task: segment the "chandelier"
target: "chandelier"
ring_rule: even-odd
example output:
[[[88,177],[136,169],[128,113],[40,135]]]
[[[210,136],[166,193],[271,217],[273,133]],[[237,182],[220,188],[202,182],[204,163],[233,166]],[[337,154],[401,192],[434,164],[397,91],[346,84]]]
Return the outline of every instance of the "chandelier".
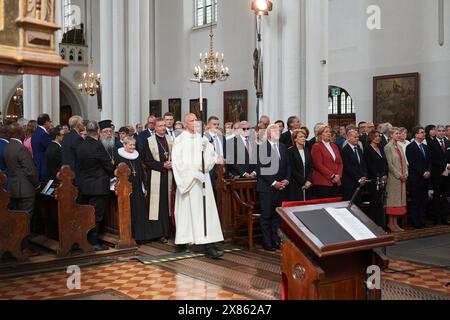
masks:
[[[84,73],[83,76],[82,82],[78,84],[78,89],[81,94],[87,94],[90,96],[95,96],[100,89],[100,82],[101,78],[100,74],[94,74],[92,47],[93,32],[92,21],[92,1],[90,1],[90,54],[89,73]]]
[[[100,78],[101,78],[100,74],[94,74],[93,69],[93,61],[92,56],[90,61],[89,68],[89,74],[85,72],[83,75],[83,79],[81,83],[78,85],[78,89],[81,94],[87,94],[91,96],[95,96],[99,90],[100,86]]]
[[[199,65],[195,67],[194,76],[195,78],[204,82],[209,82],[213,83],[217,81],[226,81],[230,75],[229,72],[229,68],[224,65],[224,53],[215,52],[214,47],[214,37],[213,30],[211,22],[210,37],[210,49],[209,54],[207,51],[203,56],[203,53],[200,53]]]
[[[19,107],[23,105],[23,89],[19,87],[16,89],[15,95],[13,97],[13,102]]]

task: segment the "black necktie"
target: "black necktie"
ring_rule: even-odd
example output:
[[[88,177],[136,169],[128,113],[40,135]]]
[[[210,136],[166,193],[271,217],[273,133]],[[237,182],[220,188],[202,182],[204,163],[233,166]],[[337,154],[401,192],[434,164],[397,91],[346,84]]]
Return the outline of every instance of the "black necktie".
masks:
[[[354,150],[355,155],[358,162],[359,164],[360,162],[360,160],[359,155],[357,149],[357,147],[355,147]]]

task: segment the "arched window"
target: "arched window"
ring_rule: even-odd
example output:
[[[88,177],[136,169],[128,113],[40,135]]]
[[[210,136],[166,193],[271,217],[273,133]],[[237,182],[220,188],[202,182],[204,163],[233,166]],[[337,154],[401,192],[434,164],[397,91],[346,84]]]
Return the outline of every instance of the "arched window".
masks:
[[[338,98],[339,97],[335,96],[333,98],[333,110],[332,114],[338,114]]]
[[[83,50],[80,49],[78,53],[78,62],[83,62]]]
[[[65,60],[65,54],[66,56],[65,51],[65,50],[63,47],[60,52],[60,55],[63,60]]]
[[[354,107],[352,98],[349,95],[347,98],[347,113],[349,114],[353,114],[354,112]]]
[[[346,100],[346,95],[347,94],[343,93],[342,92],[340,100],[341,102],[341,111],[340,113],[342,114],[346,114],[347,112],[347,107],[346,103],[347,99]]]
[[[72,48],[69,53],[69,59],[70,61],[74,61],[74,51]]]
[[[195,27],[199,27],[205,25],[218,22],[217,21],[217,0],[194,0],[195,2]]]
[[[74,9],[72,5],[72,0],[64,0],[64,8],[63,6],[64,12],[64,31],[66,32],[69,30],[73,29],[76,25],[76,19]]]
[[[328,114],[333,114],[333,102],[332,98],[329,97],[329,103]]]

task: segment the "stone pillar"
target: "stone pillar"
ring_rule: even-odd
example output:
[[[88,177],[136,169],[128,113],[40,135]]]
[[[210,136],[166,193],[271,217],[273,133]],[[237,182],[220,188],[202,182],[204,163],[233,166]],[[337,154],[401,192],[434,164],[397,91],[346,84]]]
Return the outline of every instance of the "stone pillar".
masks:
[[[316,123],[323,122],[328,122],[328,23],[328,0],[301,0],[301,13],[302,23],[301,27],[302,31],[301,50],[302,57],[301,76],[302,81],[301,102],[302,117],[303,123],[312,129]]]
[[[127,101],[126,103],[128,112],[127,115],[127,121],[134,126],[136,123],[142,121],[138,117],[140,118],[140,112],[139,112],[141,104],[141,67],[143,67],[149,62],[142,61],[144,65],[141,65],[141,41],[147,42],[140,37],[140,9],[145,10],[144,2],[146,2],[148,7],[148,0],[143,1],[137,0],[132,1],[127,1],[128,10],[127,21],[128,22],[127,35],[128,42],[127,45],[127,80],[128,78],[127,87]]]
[[[141,21],[140,26],[140,62],[141,66],[140,71],[140,82],[141,86],[140,91],[140,105],[135,107],[129,106],[130,117],[129,118],[132,125],[136,125],[138,123],[146,123],[149,112],[149,105],[151,89],[151,47],[151,41],[153,29],[153,18],[154,0],[140,0],[140,17]]]
[[[113,88],[112,95],[113,99],[112,104],[113,109],[112,114],[112,118],[113,122],[116,126],[117,130],[128,123],[126,123],[126,96],[125,73],[125,15],[124,17],[125,5],[124,0],[112,0],[112,17],[113,15],[112,32],[113,35],[112,40],[112,59],[113,71],[111,75],[112,77]]]
[[[40,76],[32,75],[23,75],[24,83],[24,118],[31,120],[37,120],[38,116],[41,112],[40,106],[41,104],[41,97],[40,93],[41,88],[40,83]]]
[[[112,19],[112,8],[110,0],[100,0],[100,50],[101,64],[102,86],[102,105],[101,120],[113,119],[113,85],[112,50],[113,39],[112,30],[113,26]]]

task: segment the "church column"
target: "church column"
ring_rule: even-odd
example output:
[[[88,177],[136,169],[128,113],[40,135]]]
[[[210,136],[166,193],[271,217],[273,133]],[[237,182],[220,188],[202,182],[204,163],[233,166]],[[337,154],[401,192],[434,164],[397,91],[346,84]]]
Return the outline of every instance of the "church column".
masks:
[[[101,120],[112,119],[113,113],[113,88],[112,55],[112,45],[113,41],[112,30],[113,26],[112,21],[112,8],[110,0],[100,0],[100,50],[101,64],[102,86],[102,105]]]
[[[112,77],[113,89],[112,95],[113,99],[113,115],[112,119],[118,130],[122,126],[126,125],[126,107],[125,62],[125,4],[124,0],[112,0],[113,29],[112,30],[113,35],[112,40],[113,43],[112,48],[113,79]]]
[[[127,27],[127,37],[128,41],[127,46],[127,77],[128,81],[127,86],[128,92],[126,105],[128,110],[127,115],[127,120],[129,124],[134,125],[142,120],[138,120],[136,115],[140,115],[138,111],[140,109],[141,101],[141,80],[140,76],[141,62],[141,54],[140,45],[141,41],[140,36],[140,15],[141,5],[144,1],[135,0],[133,1],[127,1]],[[150,1],[144,0],[148,3]],[[144,38],[143,41],[147,41]]]
[[[323,122],[328,122],[328,0],[301,0],[301,16],[302,21],[301,30],[301,53],[302,57],[301,76],[302,83],[301,98],[302,122],[312,129],[316,123]]]
[[[52,84],[51,77],[46,76],[42,76],[41,80],[42,82],[42,113],[45,113],[49,115],[54,121],[55,125],[59,123],[53,119],[52,111],[52,97],[53,99],[52,90]]]
[[[23,75],[24,89],[24,118],[31,120],[37,120],[38,116],[40,113],[40,101],[41,103],[40,94],[40,76],[32,75]]]
[[[300,92],[301,86],[300,82],[301,78],[301,51],[300,34],[301,30],[300,15],[300,0],[283,0],[281,4],[281,11],[283,16],[281,46],[281,64],[282,93],[280,96],[280,102],[279,118],[286,122],[291,115],[301,116],[300,103],[301,97]]]
[[[60,77],[51,77],[52,97],[52,109],[51,111],[53,122],[61,125],[60,120]],[[62,10],[62,1],[55,1],[55,21],[61,28],[63,27]],[[56,45],[55,49],[59,54],[59,44],[61,41],[63,34],[62,28],[56,32]]]
[[[140,11],[141,15],[140,32],[140,60],[141,67],[140,82],[141,86],[140,91],[140,105],[136,106],[136,108],[130,106],[130,120],[131,124],[135,125],[138,123],[145,123],[147,119],[146,119],[149,113],[149,108],[151,81],[151,43],[150,45],[153,29],[153,12],[155,0],[140,0]]]

